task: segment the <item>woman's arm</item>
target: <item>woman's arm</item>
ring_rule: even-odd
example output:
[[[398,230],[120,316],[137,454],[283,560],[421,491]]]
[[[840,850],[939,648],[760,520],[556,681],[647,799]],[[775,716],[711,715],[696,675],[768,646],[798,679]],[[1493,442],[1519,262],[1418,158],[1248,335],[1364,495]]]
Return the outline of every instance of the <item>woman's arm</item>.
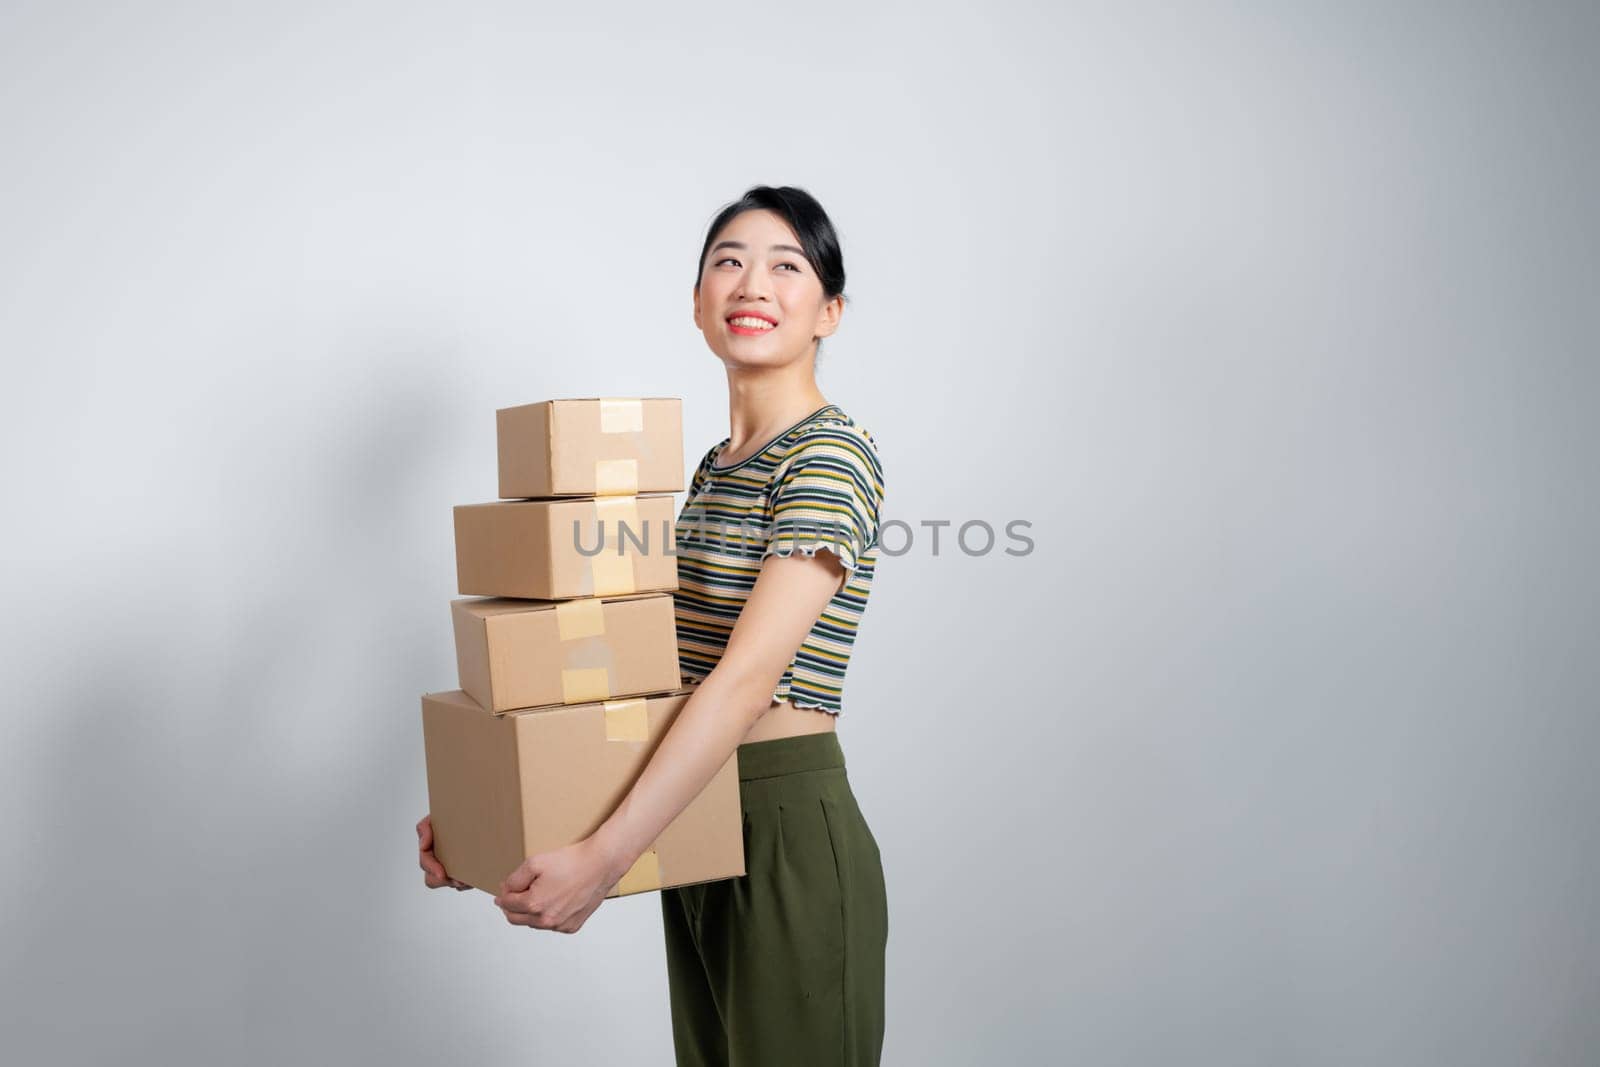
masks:
[[[813,555],[767,556],[718,663],[685,704],[625,799],[592,837],[609,862],[609,885],[614,885],[675,817],[697,796],[732,755],[757,718],[769,709],[774,688],[831,597],[842,587],[849,573],[832,552],[820,551]]]
[[[847,579],[847,568],[830,552],[767,557],[716,667],[691,695],[622,803],[595,833],[575,844],[530,857],[506,878],[494,900],[510,924],[574,934],[662,830],[698,795],[734,752],[755,720],[770,707],[773,688],[828,601]]]

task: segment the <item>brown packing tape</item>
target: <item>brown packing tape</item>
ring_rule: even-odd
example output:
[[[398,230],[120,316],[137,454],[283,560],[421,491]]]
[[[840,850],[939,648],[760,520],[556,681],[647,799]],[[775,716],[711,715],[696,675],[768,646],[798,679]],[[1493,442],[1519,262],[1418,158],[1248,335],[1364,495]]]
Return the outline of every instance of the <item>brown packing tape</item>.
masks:
[[[619,881],[616,887],[617,895],[648,891],[661,888],[662,884],[659,860],[656,850],[653,846],[639,856],[639,857]]]
[[[610,671],[604,667],[578,665],[588,639],[603,637],[606,631],[603,600],[591,597],[560,602],[555,609],[559,637],[562,644],[563,667],[561,673],[563,704],[586,703],[607,698],[612,694]]]
[[[636,591],[636,581],[632,556],[616,556],[608,546],[599,555],[589,558],[593,594],[599,596],[623,594]]]
[[[607,398],[599,398],[600,429],[602,433],[608,434],[612,433],[643,432],[643,408],[641,399]]]
[[[558,603],[555,609],[560,641],[565,642],[591,636],[603,635],[605,631],[603,602],[596,598],[582,598]]]
[[[648,741],[648,716],[645,697],[620,700],[605,700],[604,705],[604,716],[606,741]]]
[[[605,459],[596,461],[594,479],[596,495],[616,495],[637,494],[639,481],[637,459]]]
[[[605,668],[564,668],[561,673],[564,704],[581,704],[605,699],[611,695],[610,672]]]
[[[596,597],[636,592],[637,586],[633,554],[619,554],[619,546],[624,544],[622,529],[626,527],[630,540],[647,543],[648,531],[641,526],[636,497],[632,496],[603,497],[594,501],[597,522],[601,533],[602,546],[597,554],[587,557],[592,579],[591,594]]]

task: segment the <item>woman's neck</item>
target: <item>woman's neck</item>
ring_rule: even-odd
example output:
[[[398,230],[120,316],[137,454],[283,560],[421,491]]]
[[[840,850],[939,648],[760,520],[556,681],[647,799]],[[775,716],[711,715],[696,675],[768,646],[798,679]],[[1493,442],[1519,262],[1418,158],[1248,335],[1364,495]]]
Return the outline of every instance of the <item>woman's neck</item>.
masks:
[[[729,442],[717,461],[723,466],[741,461],[804,417],[829,403],[808,375],[805,381],[751,380],[736,381],[730,374],[729,389]]]

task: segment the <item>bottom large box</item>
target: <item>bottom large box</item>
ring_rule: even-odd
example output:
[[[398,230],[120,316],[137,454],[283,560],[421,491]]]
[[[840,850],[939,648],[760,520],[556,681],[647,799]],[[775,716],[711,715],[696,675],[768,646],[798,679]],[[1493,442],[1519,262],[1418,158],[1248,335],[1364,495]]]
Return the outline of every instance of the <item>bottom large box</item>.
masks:
[[[422,705],[429,799],[435,854],[452,877],[491,893],[528,856],[574,843],[592,834],[620,804],[693,689],[658,696],[526,709],[496,717],[460,691],[424,695]],[[611,897],[739,876],[745,873],[737,759],[734,754],[607,895]]]

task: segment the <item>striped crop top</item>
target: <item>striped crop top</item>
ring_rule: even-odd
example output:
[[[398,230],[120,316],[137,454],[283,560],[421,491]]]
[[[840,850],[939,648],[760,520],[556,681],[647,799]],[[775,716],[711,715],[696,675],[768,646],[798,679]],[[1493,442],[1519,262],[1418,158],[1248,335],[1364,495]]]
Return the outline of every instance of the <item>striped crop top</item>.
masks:
[[[848,657],[867,601],[878,556],[883,477],[875,440],[836,405],[828,404],[802,419],[745,461],[718,468],[712,461],[732,439],[725,439],[705,455],[692,477],[675,532],[679,589],[674,593],[681,673],[686,684],[703,680],[717,664],[767,555],[813,554],[823,547],[834,552],[848,573],[844,584],[830,599],[777,684],[772,699],[838,714]]]

